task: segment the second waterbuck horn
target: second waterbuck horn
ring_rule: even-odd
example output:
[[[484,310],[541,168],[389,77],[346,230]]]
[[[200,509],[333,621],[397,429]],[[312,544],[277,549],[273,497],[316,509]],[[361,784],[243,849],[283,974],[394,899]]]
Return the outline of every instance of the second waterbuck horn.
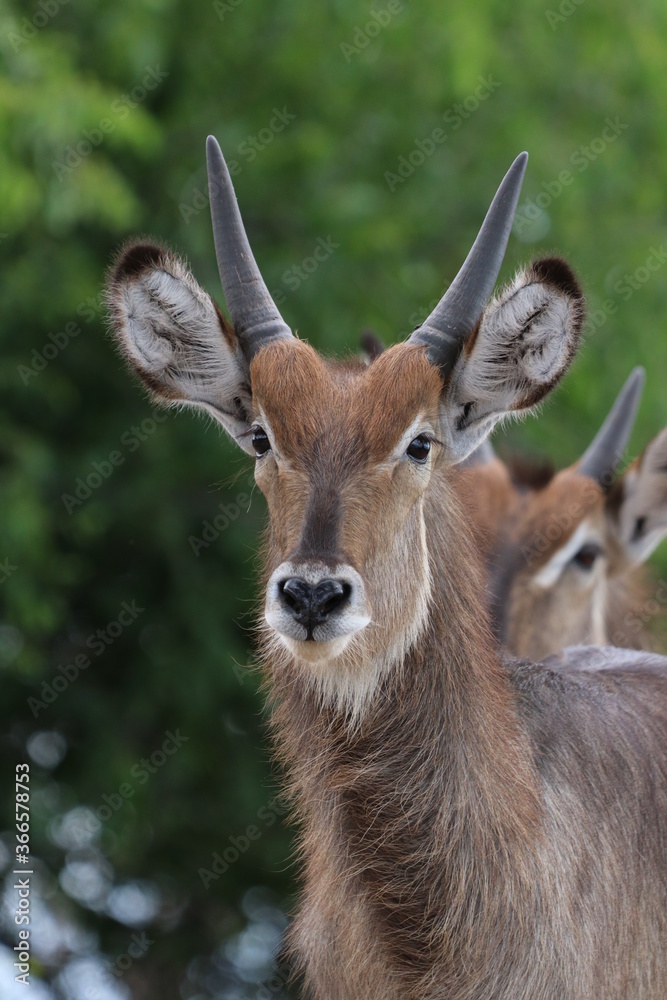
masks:
[[[667,842],[667,661],[651,655],[591,647],[575,648],[546,663],[503,660],[486,616],[482,574],[453,483],[453,467],[479,446],[496,422],[530,411],[562,377],[577,349],[583,313],[582,293],[568,265],[556,257],[533,262],[492,298],[527,160],[524,153],[514,162],[495,196],[474,247],[450,289],[422,327],[369,364],[327,359],[290,332],[271,300],[251,255],[221,152],[209,139],[209,163],[215,242],[231,324],[177,256],[160,246],[142,243],[125,247],[111,273],[108,292],[113,332],[128,363],[158,401],[204,408],[255,460],[255,478],[268,504],[269,528],[263,554],[263,609],[258,631],[273,702],[272,726],[298,823],[303,895],[287,940],[294,965],[310,1000],[656,1000],[667,995],[665,846]]]

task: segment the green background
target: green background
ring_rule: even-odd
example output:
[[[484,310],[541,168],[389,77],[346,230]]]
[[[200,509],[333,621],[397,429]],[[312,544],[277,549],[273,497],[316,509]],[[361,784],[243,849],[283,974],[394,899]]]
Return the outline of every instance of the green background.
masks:
[[[540,419],[509,430],[507,447],[548,454],[558,465],[571,463],[584,450],[633,364],[646,364],[649,379],[629,452],[633,456],[667,423],[665,310],[667,267],[628,282],[665,240],[667,129],[664,80],[667,9],[660,0],[490,3],[379,3],[218,2],[154,0],[4,2],[0,8],[0,280],[2,284],[0,450],[0,645],[3,865],[12,869],[14,764],[31,761],[34,930],[33,997],[239,998],[282,995],[269,958],[295,891],[291,833],[270,804],[279,786],[270,764],[250,633],[256,595],[256,547],[264,516],[263,498],[250,485],[252,464],[205,421],[185,412],[155,421],[150,403],[125,372],[107,337],[99,291],[116,248],[132,234],[150,234],[186,254],[200,283],[221,299],[205,197],[204,139],[213,132],[237,167],[235,186],[257,259],[288,323],[323,352],[356,350],[361,329],[371,327],[388,343],[407,335],[459,268],[500,178],[520,149],[531,153],[519,215],[501,277],[532,256],[557,251],[568,257],[584,284],[593,320],[578,360]],[[91,639],[133,601],[142,609],[108,646]],[[205,887],[198,870],[232,845],[236,837],[239,859]],[[91,663],[47,705],[44,691],[82,653]],[[297,271],[320,239],[340,245],[303,281]],[[90,820],[124,785],[132,793],[99,824]],[[96,464],[107,473],[83,500],[75,496]],[[121,970],[133,933],[153,942]],[[188,738],[170,757],[159,754],[168,730]],[[2,939],[13,944],[12,894],[8,891]],[[222,511],[226,513],[196,555],[192,543]],[[9,950],[2,949],[0,967],[12,996]],[[101,971],[104,959],[117,965],[113,981]],[[428,139],[436,128],[445,136],[430,152]],[[601,138],[608,119],[615,123],[613,141]],[[152,774],[138,763],[158,752]]]

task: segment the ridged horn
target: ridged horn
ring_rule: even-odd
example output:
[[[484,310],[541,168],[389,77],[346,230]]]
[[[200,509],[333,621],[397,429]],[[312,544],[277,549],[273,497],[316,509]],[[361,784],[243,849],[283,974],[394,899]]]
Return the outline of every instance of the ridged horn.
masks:
[[[633,369],[623,386],[602,426],[577,465],[577,472],[593,479],[606,489],[611,486],[618,464],[624,453],[633,428],[645,380],[645,369],[639,366]]]
[[[282,318],[264,282],[251,250],[241,217],[229,172],[216,137],[208,136],[206,147],[209,193],[216,257],[221,282],[229,314],[248,362],[267,343],[273,339],[292,337],[292,332]]]
[[[429,359],[445,373],[451,369],[465,341],[477,324],[492,293],[502,264],[514,217],[529,156],[523,151],[514,161],[498,189],[471,250],[456,277],[437,306],[419,328],[412,333],[408,342],[427,345]]]

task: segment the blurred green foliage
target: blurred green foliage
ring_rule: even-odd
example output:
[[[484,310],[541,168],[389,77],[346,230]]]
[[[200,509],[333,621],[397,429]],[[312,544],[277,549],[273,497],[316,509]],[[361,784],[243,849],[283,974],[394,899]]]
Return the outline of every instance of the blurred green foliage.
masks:
[[[204,138],[213,132],[236,167],[235,186],[257,259],[288,323],[324,352],[356,351],[361,328],[372,327],[388,343],[408,334],[463,260],[498,181],[517,152],[526,147],[531,156],[520,212],[502,276],[530,257],[554,250],[568,257],[584,282],[593,321],[578,362],[542,418],[510,430],[508,448],[530,448],[567,465],[585,448],[633,364],[647,365],[648,382],[631,449],[633,455],[667,422],[664,387],[667,353],[663,324],[667,268],[638,272],[665,238],[667,130],[664,77],[667,8],[659,0],[495,3],[324,3],[158,0],[4,3],[0,10],[0,244],[2,289],[0,555],[11,568],[1,584],[0,660],[3,774],[11,787],[14,760],[26,760],[26,741],[38,730],[63,734],[68,750],[55,771],[33,764],[33,843],[53,905],[94,929],[107,955],[124,950],[128,930],[103,912],[68,899],[56,882],[66,856],[54,835],[58,819],[79,804],[96,809],[129,780],[133,766],[159,749],[169,729],[189,738],[102,826],[96,842],[118,881],[142,878],[157,886],[165,903],[154,927],[155,947],[125,978],[136,996],[218,996],[211,984],[177,987],[192,959],[210,954],[241,921],[238,904],[246,887],[265,883],[285,902],[293,889],[289,832],[276,822],[206,889],[197,871],[246,828],[276,793],[251,663],[257,544],[265,507],[250,484],[251,466],[215,429],[189,413],[158,420],[105,338],[101,290],[105,271],[123,239],[148,232],[187,255],[200,282],[220,299],[206,197]],[[85,644],[132,600],[144,611],[98,654]],[[91,663],[43,709],[29,705],[82,652]],[[338,245],[311,274],[301,268],[321,237]]]

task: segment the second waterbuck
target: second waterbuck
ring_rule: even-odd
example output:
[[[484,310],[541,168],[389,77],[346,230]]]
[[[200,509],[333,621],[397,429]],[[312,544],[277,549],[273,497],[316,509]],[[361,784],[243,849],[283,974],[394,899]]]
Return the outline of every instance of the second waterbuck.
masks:
[[[518,156],[500,186],[472,249],[441,302],[408,341],[390,348],[372,364],[326,360],[290,330],[277,311],[252,256],[221,150],[211,137],[207,149],[214,241],[230,324],[180,259],[162,247],[141,242],[124,248],[109,279],[113,333],[131,367],[159,402],[196,406],[211,414],[256,462],[256,481],[267,500],[270,524],[263,556],[265,599],[261,638],[273,705],[273,729],[299,821],[303,885],[301,905],[290,930],[289,946],[307,996],[319,1000],[660,1000],[667,995],[667,659],[615,649],[576,648],[545,664],[502,660],[488,624],[477,558],[449,471],[476,448],[499,420],[531,410],[556,385],[577,349],[583,298],[568,265],[557,259],[536,260],[490,302],[508,239],[527,158]]]
[[[468,512],[474,536],[486,562],[488,578],[487,590],[493,628],[498,640],[514,655],[540,659],[566,646],[587,643],[609,644],[640,649],[660,648],[657,625],[663,626],[667,599],[667,585],[653,580],[644,563],[667,534],[667,428],[654,438],[622,475],[616,474],[632,428],[644,380],[643,368],[636,368],[628,378],[605,421],[583,456],[572,466],[554,473],[551,466],[516,460],[505,463],[496,457],[488,441],[457,469],[460,476],[460,498]]]

